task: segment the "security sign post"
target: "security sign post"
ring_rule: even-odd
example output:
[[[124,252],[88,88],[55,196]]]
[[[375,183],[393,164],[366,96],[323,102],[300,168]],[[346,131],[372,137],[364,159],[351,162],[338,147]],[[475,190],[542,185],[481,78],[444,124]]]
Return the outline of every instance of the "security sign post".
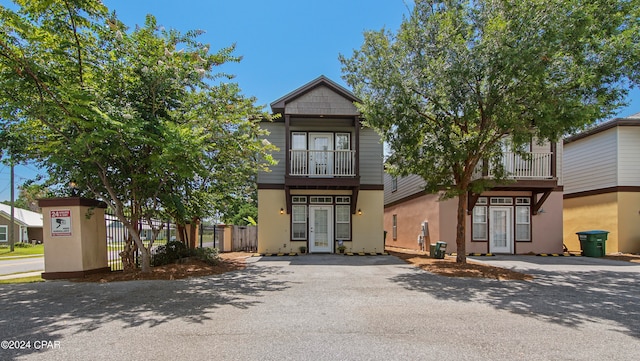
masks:
[[[71,218],[71,210],[50,210],[51,226],[51,237],[65,237],[72,236]]]

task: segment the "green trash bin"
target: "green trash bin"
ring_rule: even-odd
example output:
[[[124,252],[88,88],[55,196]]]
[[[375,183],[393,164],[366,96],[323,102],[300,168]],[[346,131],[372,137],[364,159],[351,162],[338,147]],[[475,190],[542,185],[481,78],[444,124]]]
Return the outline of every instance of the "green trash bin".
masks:
[[[583,255],[589,257],[601,257],[605,256],[606,248],[606,242],[608,235],[609,231],[597,230],[592,230],[588,231],[584,231],[575,233],[578,235],[582,252]]]
[[[435,243],[434,252],[434,256],[432,257],[439,259],[444,259],[447,245],[447,244],[448,243],[439,241]]]

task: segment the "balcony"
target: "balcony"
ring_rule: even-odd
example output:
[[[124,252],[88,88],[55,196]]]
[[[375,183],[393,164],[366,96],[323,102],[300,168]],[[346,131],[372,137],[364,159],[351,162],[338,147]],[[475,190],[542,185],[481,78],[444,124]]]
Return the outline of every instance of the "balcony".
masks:
[[[553,167],[553,152],[544,152],[528,153],[525,155],[521,155],[511,152],[504,152],[502,158],[502,163],[507,179],[530,179],[535,180],[552,179],[556,176]],[[473,179],[486,178],[494,178],[494,166],[489,166],[488,169],[483,169],[483,165],[479,164],[474,173]]]
[[[312,177],[322,178],[345,177],[356,177],[355,166],[355,151],[351,150],[290,150],[290,167],[289,176]]]

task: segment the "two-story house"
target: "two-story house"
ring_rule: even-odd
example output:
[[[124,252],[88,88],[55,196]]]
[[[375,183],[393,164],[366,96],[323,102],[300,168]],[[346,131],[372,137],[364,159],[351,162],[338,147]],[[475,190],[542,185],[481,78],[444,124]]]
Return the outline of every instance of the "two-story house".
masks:
[[[510,182],[496,186],[480,194],[469,194],[466,215],[466,252],[471,253],[499,253],[503,254],[558,253],[563,252],[562,213],[562,181],[561,177],[562,143],[547,143],[540,145],[534,141],[529,144],[528,155],[521,156],[506,149],[501,160],[506,171],[509,175]],[[385,245],[413,249],[429,250],[429,244],[439,241],[447,242],[447,252],[456,252],[457,198],[439,201],[439,194],[428,193],[424,190],[425,182],[421,177],[415,175],[399,178],[385,174],[385,196],[384,227],[389,232]],[[492,178],[491,165],[482,165],[475,177]],[[419,244],[419,236],[424,240]]]
[[[565,139],[564,146],[564,236],[567,247],[571,250],[580,250],[580,245],[576,232],[591,230],[605,230],[609,232],[606,244],[606,253],[626,252],[640,254],[640,113],[624,118],[616,118],[584,132]]]
[[[258,173],[258,253],[298,252],[302,245],[311,253],[336,253],[339,245],[343,244],[348,252],[382,252],[384,248],[383,211],[383,147],[380,137],[374,130],[362,126],[360,113],[354,105],[358,99],[348,90],[325,77],[321,76],[273,102],[270,109],[279,116],[274,122],[263,121],[260,126],[271,133],[265,138],[280,149],[272,155],[278,164],[271,167],[271,171]]]

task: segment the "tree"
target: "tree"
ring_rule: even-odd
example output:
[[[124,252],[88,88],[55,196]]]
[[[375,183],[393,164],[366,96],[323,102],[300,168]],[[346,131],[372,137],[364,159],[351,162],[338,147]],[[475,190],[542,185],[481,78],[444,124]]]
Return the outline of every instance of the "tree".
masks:
[[[142,271],[150,271],[150,249],[161,228],[153,228],[154,237],[145,245],[140,238],[139,219],[153,227],[152,218],[172,216],[179,225],[208,214],[229,187],[246,182],[242,172],[266,167],[272,160],[267,153],[270,146],[259,141],[259,120],[268,115],[255,105],[255,99],[243,96],[237,84],[222,81],[232,76],[214,73],[215,68],[227,62],[237,62],[241,59],[233,55],[233,46],[209,54],[209,45],[196,41],[200,31],[191,31],[184,34],[158,26],[154,17],[149,15],[144,26],[131,31],[100,3],[80,0],[20,1],[18,13],[0,7],[0,81],[3,102],[0,106],[0,117],[12,122],[12,130],[28,138],[19,151],[48,169],[51,178],[75,182],[81,193],[105,201],[128,230],[135,248],[140,249]]]
[[[465,262],[465,212],[468,191],[479,193],[490,185],[473,179],[473,174],[482,160],[492,160],[496,173],[495,182],[505,182],[505,175],[500,163],[502,138],[509,136],[515,150],[532,139],[556,141],[562,136],[611,115],[622,103],[629,84],[637,84],[640,58],[640,3],[636,0],[605,1],[555,0],[505,1],[501,0],[461,0],[439,1],[418,0],[396,34],[386,30],[365,32],[363,45],[349,59],[341,54],[344,78],[363,102],[358,105],[368,125],[378,130],[389,147],[388,170],[395,175],[417,174],[426,180],[428,191],[441,192],[442,198],[458,197],[456,244],[458,262]]]

